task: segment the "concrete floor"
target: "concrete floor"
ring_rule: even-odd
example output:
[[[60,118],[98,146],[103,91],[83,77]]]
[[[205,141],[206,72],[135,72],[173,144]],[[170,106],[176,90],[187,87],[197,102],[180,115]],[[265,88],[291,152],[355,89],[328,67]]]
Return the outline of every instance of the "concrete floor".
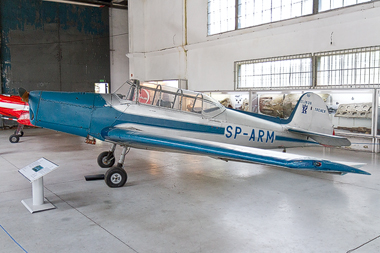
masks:
[[[126,166],[129,178],[125,187],[114,189],[107,187],[104,181],[84,181],[84,175],[104,173],[104,169],[98,167],[96,160],[99,153],[109,149],[109,144],[99,142],[95,145],[84,144],[84,138],[41,129],[26,129],[24,137],[16,144],[9,143],[8,138],[12,130],[0,131],[0,244],[0,252],[199,252],[380,252],[380,190],[379,155],[369,153],[319,148],[292,149],[287,151],[336,160],[343,160],[369,163],[364,169],[373,175],[327,175],[314,172],[298,172],[266,166],[221,161],[205,157],[137,150],[132,149],[127,156]],[[58,169],[44,177],[45,195],[57,208],[52,210],[31,214],[20,201],[31,197],[31,184],[17,171],[42,156],[60,165]],[[118,147],[117,156],[122,151]]]

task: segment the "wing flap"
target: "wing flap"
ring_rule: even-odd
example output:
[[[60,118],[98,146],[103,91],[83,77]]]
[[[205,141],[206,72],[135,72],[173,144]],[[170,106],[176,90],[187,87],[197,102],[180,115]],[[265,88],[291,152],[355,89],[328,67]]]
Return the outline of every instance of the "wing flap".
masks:
[[[136,131],[117,128],[107,128],[102,131],[103,138],[110,141],[120,143],[137,148],[144,148],[163,151],[170,151],[207,156],[209,156],[217,159],[263,164],[302,170],[313,170],[322,172],[341,173],[339,174],[353,173],[370,175],[369,173],[354,167],[341,163],[304,156],[285,153],[270,150],[266,150],[255,148],[245,147],[202,140],[186,138],[187,137],[174,137],[160,136],[152,134],[148,134],[140,131]]]

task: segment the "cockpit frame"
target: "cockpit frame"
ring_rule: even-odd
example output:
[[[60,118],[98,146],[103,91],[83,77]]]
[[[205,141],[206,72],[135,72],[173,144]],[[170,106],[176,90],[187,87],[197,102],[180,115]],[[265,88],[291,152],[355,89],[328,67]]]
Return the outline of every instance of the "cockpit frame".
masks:
[[[220,104],[219,102],[204,94],[187,90],[174,88],[169,86],[164,86],[160,84],[150,83],[141,83],[137,80],[129,80],[126,84],[130,85],[128,92],[126,96],[119,94],[116,95],[121,101],[125,101],[125,100],[133,102],[137,104],[142,104],[177,110],[178,111],[193,113],[209,117],[214,117],[225,111],[225,107]]]

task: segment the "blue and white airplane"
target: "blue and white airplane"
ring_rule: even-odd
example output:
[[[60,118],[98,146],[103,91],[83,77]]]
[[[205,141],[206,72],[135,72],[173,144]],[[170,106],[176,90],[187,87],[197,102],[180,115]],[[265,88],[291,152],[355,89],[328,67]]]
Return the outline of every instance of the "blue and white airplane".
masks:
[[[110,187],[121,187],[127,182],[127,174],[124,168],[124,161],[130,147],[134,148],[185,153],[208,156],[226,161],[236,161],[271,165],[302,170],[312,170],[339,174],[354,173],[371,175],[359,168],[365,165],[345,162],[336,162],[304,156],[279,152],[267,149],[305,146],[318,144],[330,146],[348,146],[351,142],[346,138],[333,135],[333,127],[323,100],[317,94],[307,93],[302,95],[290,117],[286,120],[263,115],[227,109],[217,101],[203,94],[156,84],[140,84],[138,80],[129,80],[115,94],[104,94],[69,92],[33,91],[29,93],[20,87],[20,97],[29,102],[31,123],[36,126],[55,130],[89,138],[93,138],[112,143],[112,147],[98,156],[98,165],[104,168],[111,167],[105,174],[106,184]],[[113,166],[115,162],[114,152],[117,145],[123,146],[123,150],[117,165]]]

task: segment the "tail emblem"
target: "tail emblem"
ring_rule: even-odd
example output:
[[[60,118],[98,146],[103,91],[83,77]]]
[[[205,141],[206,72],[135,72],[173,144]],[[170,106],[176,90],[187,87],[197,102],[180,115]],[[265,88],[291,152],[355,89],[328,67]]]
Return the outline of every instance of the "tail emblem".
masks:
[[[303,114],[307,114],[308,104],[307,106],[306,104],[302,106],[302,112]]]

